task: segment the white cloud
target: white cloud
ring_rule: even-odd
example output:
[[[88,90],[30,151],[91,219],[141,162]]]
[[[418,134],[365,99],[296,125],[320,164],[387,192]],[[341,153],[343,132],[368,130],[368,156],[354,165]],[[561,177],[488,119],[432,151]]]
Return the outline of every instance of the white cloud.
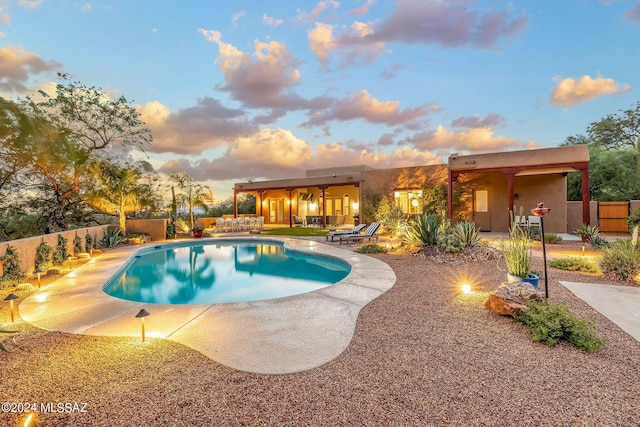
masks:
[[[335,9],[340,8],[340,3],[337,1],[328,0],[318,2],[315,8],[310,12],[306,12],[299,10],[295,20],[300,23],[309,23],[317,20],[320,15],[326,10],[331,7]]]
[[[18,3],[19,6],[22,6],[27,8],[34,9],[38,7],[42,4],[43,0],[19,0]]]
[[[39,74],[63,68],[60,63],[53,61],[46,61],[36,54],[25,50],[20,47],[8,46],[6,47],[0,47],[0,90],[6,91],[12,93],[22,94],[28,91],[27,83],[31,75]]]
[[[245,16],[246,16],[246,12],[243,10],[232,15],[231,19],[233,23],[234,26],[236,26],[239,19]]]
[[[264,14],[262,19],[265,24],[272,28],[276,28],[284,23],[283,19],[276,18],[268,16]]]

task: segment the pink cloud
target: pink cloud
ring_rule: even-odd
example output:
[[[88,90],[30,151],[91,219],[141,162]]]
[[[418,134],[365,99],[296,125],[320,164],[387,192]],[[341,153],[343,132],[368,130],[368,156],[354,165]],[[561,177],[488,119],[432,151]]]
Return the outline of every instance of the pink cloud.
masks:
[[[558,77],[553,78],[557,83],[556,87],[553,89],[550,100],[550,105],[556,105],[565,107],[569,107],[584,103],[603,95],[625,92],[631,89],[630,85],[626,84],[618,84],[613,79],[600,77],[593,78],[587,74],[577,80],[572,78],[561,79]]]
[[[464,116],[457,118],[452,121],[451,126],[457,128],[497,128],[502,127],[506,125],[506,121],[503,117],[496,113],[490,112],[485,118],[481,118],[476,115],[469,117]]]
[[[155,152],[168,152],[197,155],[208,149],[233,141],[240,137],[252,134],[257,131],[257,126],[250,122],[242,110],[228,109],[212,98],[205,97],[197,100],[197,105],[182,109],[174,113],[157,101],[153,101],[140,108],[141,118],[150,128],[154,137],[154,141],[148,151]]]
[[[375,0],[366,0],[365,4],[362,6],[349,12],[347,12],[351,15],[358,16],[363,15],[368,13],[370,8],[375,2]]]
[[[328,0],[318,2],[315,8],[310,12],[306,12],[299,10],[295,20],[300,23],[308,23],[313,22],[326,10],[331,7],[335,9],[339,8],[340,4],[338,1]]]
[[[500,40],[513,37],[522,31],[527,26],[527,18],[523,16],[511,16],[507,11],[493,10],[482,14],[474,8],[474,2],[466,1],[444,1],[398,0],[394,11],[388,19],[371,23],[356,22],[347,30],[333,36],[331,51],[350,52],[345,56],[364,55],[364,61],[371,61],[373,55],[379,55],[384,51],[383,46],[389,43],[416,44],[435,44],[450,48],[457,47],[466,47],[486,49],[495,48]],[[322,52],[326,57],[329,52]]]
[[[31,75],[53,71],[62,68],[61,64],[55,61],[46,61],[36,54],[25,50],[20,47],[8,46],[10,47],[0,47],[0,90],[21,94],[26,92],[30,89],[26,85]]]
[[[437,110],[438,107],[434,105],[424,105],[420,107],[400,109],[400,105],[399,101],[379,101],[371,95],[365,90],[361,90],[352,96],[338,100],[328,109],[324,111],[318,111],[311,115],[309,120],[303,126],[316,125],[322,125],[332,120],[345,121],[358,119],[362,119],[372,123],[379,123],[391,126],[406,124],[422,118],[427,115],[430,111]]]
[[[640,23],[640,2],[638,2],[634,7],[625,12],[624,16],[629,20],[634,21],[632,22]]]
[[[403,143],[409,144],[420,150],[430,151],[439,150],[478,153],[497,151],[502,151],[507,148],[520,148],[531,147],[530,143],[523,144],[516,139],[499,136],[495,136],[493,130],[489,128],[472,128],[462,131],[454,131],[443,126],[439,125],[435,130],[417,133],[410,137],[405,139]]]

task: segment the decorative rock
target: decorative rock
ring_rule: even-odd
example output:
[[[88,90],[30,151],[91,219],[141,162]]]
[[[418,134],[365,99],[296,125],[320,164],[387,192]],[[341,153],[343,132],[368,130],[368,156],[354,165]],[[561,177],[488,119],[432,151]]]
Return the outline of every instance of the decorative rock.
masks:
[[[526,301],[531,300],[541,301],[544,300],[544,294],[537,288],[525,282],[503,282],[489,297],[484,306],[495,313],[501,315],[509,315],[516,314],[523,310],[527,309]]]

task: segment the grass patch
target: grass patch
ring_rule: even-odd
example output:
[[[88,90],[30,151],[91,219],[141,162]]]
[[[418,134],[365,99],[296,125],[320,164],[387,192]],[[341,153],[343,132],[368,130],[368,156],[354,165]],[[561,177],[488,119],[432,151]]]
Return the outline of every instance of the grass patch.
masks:
[[[263,230],[259,233],[265,235],[273,235],[296,236],[325,236],[329,230],[320,228],[306,227],[287,227],[285,228],[280,228]]]
[[[573,257],[567,257],[550,261],[550,266],[556,268],[568,271],[577,271],[589,273],[598,273],[600,272],[597,266],[593,263],[588,260],[583,258]]]

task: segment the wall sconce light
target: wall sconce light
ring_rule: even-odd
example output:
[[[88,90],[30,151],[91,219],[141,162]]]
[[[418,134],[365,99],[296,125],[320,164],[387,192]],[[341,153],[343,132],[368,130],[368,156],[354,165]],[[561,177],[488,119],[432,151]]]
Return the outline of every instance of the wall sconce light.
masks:
[[[267,205],[267,201],[265,200],[263,200],[262,203],[263,206],[266,206]]]
[[[354,202],[353,201],[352,206],[354,210],[358,210],[359,207],[359,203],[358,202]]]
[[[419,190],[418,193],[418,197],[422,197],[423,193],[423,190]]]
[[[409,199],[413,198],[413,192],[411,191],[409,191],[408,194]]]
[[[150,315],[151,314],[144,309],[142,309],[136,314],[135,318],[141,318],[141,332],[142,342],[145,342],[145,327],[144,318]]]
[[[309,206],[310,210],[315,210],[317,206],[316,203],[312,202]]]
[[[395,191],[394,194],[394,196],[396,199],[400,197],[400,193],[397,191]]]
[[[14,321],[14,300],[21,298],[17,295],[12,293],[3,299],[10,302],[10,309],[11,323],[15,322]]]
[[[514,193],[514,200],[518,200],[519,198],[519,197],[518,193]]]

